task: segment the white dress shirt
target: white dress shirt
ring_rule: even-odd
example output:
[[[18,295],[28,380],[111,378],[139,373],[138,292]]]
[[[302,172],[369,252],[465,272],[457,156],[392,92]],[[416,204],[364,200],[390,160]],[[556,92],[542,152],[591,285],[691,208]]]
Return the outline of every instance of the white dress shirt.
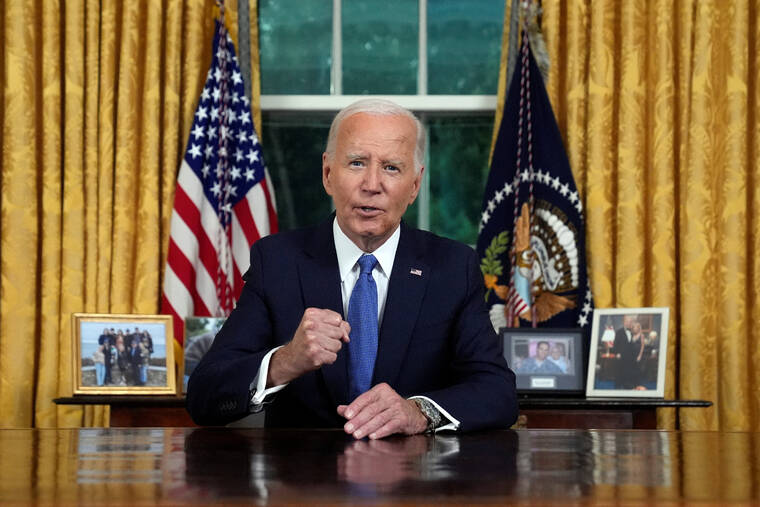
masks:
[[[378,261],[373,270],[372,275],[377,287],[378,295],[378,329],[381,329],[390,278],[400,237],[400,225],[382,245],[372,252],[364,252],[352,241],[348,238],[339,226],[336,217],[333,224],[333,234],[341,281],[341,288],[343,308],[343,314],[347,316],[350,296],[354,286],[360,275],[358,260],[364,253],[372,253]],[[271,355],[282,346],[273,349],[264,356],[257,375],[251,384],[251,388],[256,390],[251,402],[254,412],[258,412],[263,408],[266,398],[284,388],[287,384],[266,388],[266,381]],[[432,403],[449,423],[438,427],[436,431],[459,429],[460,422],[440,406],[432,399],[422,396],[413,396],[408,399],[423,398]]]

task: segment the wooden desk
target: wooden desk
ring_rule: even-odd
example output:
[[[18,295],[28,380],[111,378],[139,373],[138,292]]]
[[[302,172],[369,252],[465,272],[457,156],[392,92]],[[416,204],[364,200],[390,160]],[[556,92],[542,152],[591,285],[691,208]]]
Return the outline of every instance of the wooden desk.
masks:
[[[706,407],[712,405],[710,401],[694,400],[673,400],[630,398],[519,398],[520,414],[518,426],[522,428],[610,429],[657,429],[656,409],[664,407]],[[110,427],[154,427],[195,426],[185,409],[185,397],[173,396],[81,396],[54,399],[57,404],[88,404],[111,405]]]
[[[462,505],[554,504],[593,505],[649,505],[661,502],[671,505],[709,504],[756,505],[760,502],[757,473],[760,468],[760,433],[681,432],[606,430],[507,430],[459,435],[419,435],[412,437],[393,437],[379,441],[355,440],[338,430],[280,430],[213,428],[90,428],[82,429],[0,429],[0,505],[40,504],[169,505],[209,504],[300,505]]]

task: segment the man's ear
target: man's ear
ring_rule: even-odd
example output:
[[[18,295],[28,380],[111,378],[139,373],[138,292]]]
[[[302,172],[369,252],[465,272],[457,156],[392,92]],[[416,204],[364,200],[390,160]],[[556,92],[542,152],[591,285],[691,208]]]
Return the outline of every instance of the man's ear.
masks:
[[[421,188],[421,182],[424,175],[424,170],[425,170],[424,166],[421,167],[419,172],[416,176],[413,185],[414,185],[412,194],[409,203],[410,206],[414,201],[418,195]]]
[[[330,177],[331,173],[330,162],[330,158],[329,153],[325,152],[322,157],[322,176],[323,186],[325,190],[328,195],[332,196],[331,184]]]

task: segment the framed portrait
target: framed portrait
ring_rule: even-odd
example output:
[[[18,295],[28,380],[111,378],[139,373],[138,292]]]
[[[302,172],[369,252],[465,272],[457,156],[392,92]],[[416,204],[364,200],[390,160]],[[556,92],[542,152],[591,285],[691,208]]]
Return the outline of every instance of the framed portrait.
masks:
[[[584,381],[582,330],[576,329],[523,328],[503,328],[499,331],[503,339],[503,355],[516,375],[517,393],[532,394],[579,394],[583,392],[583,379]]]
[[[586,395],[590,397],[637,397],[660,398],[664,397],[664,391],[669,311],[667,307],[594,309],[588,373],[586,388]]]
[[[173,354],[173,335],[171,315],[100,314],[74,313],[72,317],[73,356],[73,394],[136,395],[154,394],[159,395],[176,394],[175,364]]]
[[[227,318],[221,317],[202,317],[192,316],[186,318],[184,322],[185,335],[184,340],[184,362],[183,383],[182,392],[187,393],[187,383],[191,374],[202,358],[210,348],[218,332]]]

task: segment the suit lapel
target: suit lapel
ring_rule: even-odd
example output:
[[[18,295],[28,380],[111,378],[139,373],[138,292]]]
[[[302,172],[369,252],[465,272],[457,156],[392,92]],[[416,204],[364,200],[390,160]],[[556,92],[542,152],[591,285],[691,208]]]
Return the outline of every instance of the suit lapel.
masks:
[[[342,315],[343,309],[339,272],[332,231],[333,214],[330,219],[321,224],[315,231],[313,236],[307,243],[304,249],[306,254],[299,262],[298,270],[302,289],[305,308],[312,307],[317,308],[330,309]],[[348,392],[346,352],[345,346],[338,354],[335,362],[331,365],[322,366],[321,371],[331,395],[336,405],[346,403]]]
[[[379,335],[378,353],[373,376],[373,384],[384,382],[393,385],[397,379],[419,312],[430,274],[428,265],[423,262],[422,250],[418,243],[418,231],[407,227],[402,223],[401,235],[390,280],[383,319]]]

